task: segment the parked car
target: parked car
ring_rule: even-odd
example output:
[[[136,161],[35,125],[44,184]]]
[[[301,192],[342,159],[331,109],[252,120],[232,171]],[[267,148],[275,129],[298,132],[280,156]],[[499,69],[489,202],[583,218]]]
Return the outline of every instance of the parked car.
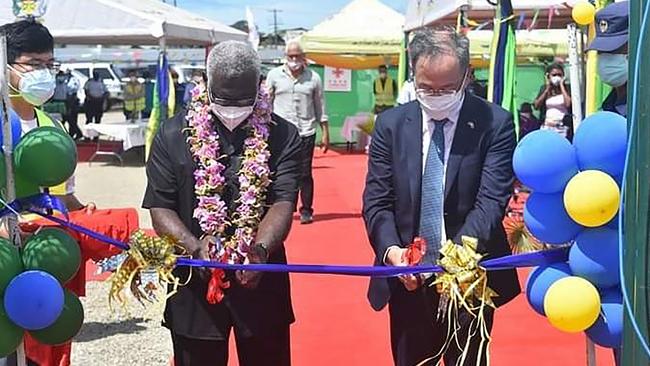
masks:
[[[123,102],[123,84],[121,80],[122,76],[120,70],[114,67],[109,63],[65,63],[60,67],[64,70],[70,69],[73,76],[79,79],[80,89],[78,96],[81,105],[83,105],[85,98],[83,87],[88,79],[93,76],[94,71],[98,73],[100,78],[106,86],[109,92],[109,98],[105,101],[104,110],[108,110],[112,105]]]

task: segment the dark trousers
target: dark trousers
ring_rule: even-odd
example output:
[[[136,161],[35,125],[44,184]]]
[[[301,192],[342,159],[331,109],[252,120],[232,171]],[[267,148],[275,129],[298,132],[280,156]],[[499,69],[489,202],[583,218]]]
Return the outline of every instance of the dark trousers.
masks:
[[[82,131],[80,129],[78,125],[79,100],[75,97],[69,97],[66,102],[66,108],[67,112],[65,117],[64,115],[64,121],[68,122],[69,128],[69,133],[72,138],[75,139],[83,137]]]
[[[101,123],[101,119],[103,115],[103,98],[95,98],[87,95],[84,105],[86,117],[86,124],[93,123],[93,121],[98,124]]]
[[[290,334],[289,325],[283,328],[277,328],[271,333],[248,337],[241,336],[235,328],[235,335],[239,366],[290,366]],[[228,362],[229,340],[210,340],[194,339],[172,334],[172,338],[174,353],[174,366],[226,366]]]
[[[314,182],[312,172],[312,164],[315,146],[315,141],[316,135],[301,137],[301,164],[302,176],[300,182],[300,193],[301,205],[300,212],[311,214],[313,213],[313,202]]]
[[[459,310],[458,319],[460,326],[458,333],[458,341],[452,340],[447,347],[444,353],[440,353],[446,339],[448,326],[447,318],[436,320],[439,300],[435,287],[424,286],[412,292],[408,292],[401,283],[396,283],[389,304],[392,354],[396,366],[412,366],[419,365],[422,361],[431,359],[422,365],[429,366],[437,365],[441,357],[446,365],[456,365],[462,354],[462,350],[467,340],[468,330],[476,331],[476,325],[471,323],[475,318],[466,312]],[[482,348],[481,365],[487,365],[486,355],[487,343],[481,344],[480,335],[477,331],[470,345],[469,351],[463,363],[464,366],[475,366],[479,351]],[[485,317],[488,332],[491,332],[493,320],[493,310],[486,306]]]

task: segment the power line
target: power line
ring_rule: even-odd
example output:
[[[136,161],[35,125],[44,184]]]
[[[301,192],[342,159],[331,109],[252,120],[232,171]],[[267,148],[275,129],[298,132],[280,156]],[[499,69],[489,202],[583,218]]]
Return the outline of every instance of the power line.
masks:
[[[273,44],[277,46],[278,34],[278,24],[279,26],[277,15],[278,13],[282,12],[282,10],[273,8],[275,9],[266,10],[273,13],[273,27],[274,31]]]

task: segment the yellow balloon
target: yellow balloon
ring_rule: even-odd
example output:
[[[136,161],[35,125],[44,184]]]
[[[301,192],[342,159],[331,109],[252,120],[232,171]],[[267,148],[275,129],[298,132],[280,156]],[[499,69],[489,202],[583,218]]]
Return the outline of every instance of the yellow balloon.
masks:
[[[555,327],[560,330],[571,333],[581,332],[593,325],[599,316],[601,304],[600,296],[596,287],[586,280],[580,277],[573,276],[569,276],[556,281],[549,288],[544,298],[544,311],[550,323]]]
[[[572,12],[572,17],[575,22],[580,25],[585,26],[590,24],[594,21],[595,17],[595,11],[596,13],[595,7],[590,3],[585,1],[583,2],[579,2],[574,5]]]
[[[605,173],[597,170],[587,170],[577,174],[570,180],[565,189],[563,198],[565,207],[570,217],[576,222],[587,227],[598,227],[607,223],[613,219],[618,211],[620,200],[620,190],[615,180]]]

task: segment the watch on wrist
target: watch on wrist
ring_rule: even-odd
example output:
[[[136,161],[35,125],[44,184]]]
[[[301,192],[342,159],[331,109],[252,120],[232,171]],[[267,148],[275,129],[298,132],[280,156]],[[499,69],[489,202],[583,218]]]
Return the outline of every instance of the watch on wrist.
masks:
[[[269,258],[269,254],[268,246],[264,243],[256,243],[252,248],[255,252],[257,254],[266,262]]]

